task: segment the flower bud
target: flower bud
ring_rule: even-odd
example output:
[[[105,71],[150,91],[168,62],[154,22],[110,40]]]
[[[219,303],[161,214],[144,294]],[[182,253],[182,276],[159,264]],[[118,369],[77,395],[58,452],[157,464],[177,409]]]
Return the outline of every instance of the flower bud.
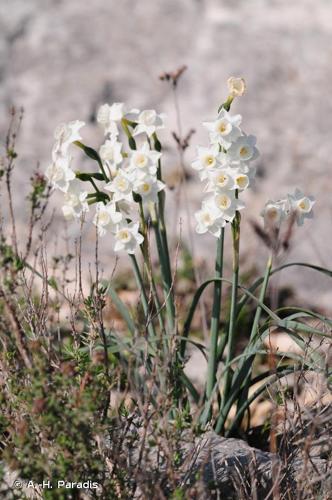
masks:
[[[227,81],[229,92],[231,96],[236,97],[243,96],[246,91],[246,83],[244,79],[235,77],[230,77]]]

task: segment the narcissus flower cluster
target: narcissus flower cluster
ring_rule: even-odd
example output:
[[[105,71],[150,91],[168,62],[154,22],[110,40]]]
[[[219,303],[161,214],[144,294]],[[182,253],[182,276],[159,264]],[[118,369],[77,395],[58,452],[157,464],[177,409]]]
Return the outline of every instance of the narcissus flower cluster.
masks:
[[[156,132],[164,127],[164,115],[158,113],[154,110],[143,110],[133,109],[127,112],[123,103],[103,104],[97,112],[97,121],[103,129],[106,141],[100,146],[98,153],[82,145],[80,131],[85,124],[79,120],[58,126],[54,134],[55,140],[52,152],[52,163],[46,170],[46,175],[53,187],[64,193],[63,215],[67,218],[81,218],[89,209],[89,205],[95,204],[96,209],[93,221],[97,228],[99,236],[103,236],[107,233],[112,233],[115,241],[114,251],[123,250],[131,254],[135,253],[137,246],[142,244],[144,238],[140,231],[140,225],[137,219],[139,211],[136,206],[141,203],[141,210],[149,211],[158,200],[158,193],[165,189],[165,185],[158,177],[158,171],[161,155],[160,151],[152,149],[152,143],[157,141]],[[103,173],[82,174],[72,169],[72,147],[74,143],[83,149],[90,156],[92,151],[96,154],[92,157],[98,161]],[[93,194],[82,188],[82,180],[90,180],[96,190]],[[127,153],[120,139],[121,133],[127,135],[131,149]],[[101,189],[99,180],[104,181]]]
[[[296,188],[294,194],[289,194],[283,199],[275,201],[269,200],[265,205],[261,213],[261,214],[264,219],[265,225],[280,227],[281,222],[293,216],[300,227],[306,218],[311,219],[313,216],[313,207],[315,203],[315,200],[313,196],[307,196],[300,190]]]
[[[55,140],[52,151],[52,162],[46,170],[46,175],[53,187],[63,193],[64,199],[62,210],[67,219],[81,219],[94,204],[95,210],[93,221],[100,237],[111,232],[115,241],[114,250],[133,254],[144,241],[145,225],[144,214],[150,213],[153,222],[157,222],[161,203],[161,193],[165,188],[160,171],[161,147],[157,134],[159,130],[164,128],[164,116],[151,109],[141,111],[137,109],[126,110],[124,103],[102,104],[97,113],[97,121],[104,133],[104,142],[97,151],[82,144],[81,130],[86,123],[78,120],[59,125],[54,132]],[[209,135],[209,146],[197,147],[197,156],[192,165],[204,185],[203,190],[205,194],[199,211],[195,213],[197,234],[210,233],[218,239],[226,223],[232,223],[237,213],[245,207],[240,194],[252,185],[256,170],[253,162],[259,156],[255,137],[244,132],[241,127],[242,115],[229,113],[233,98],[243,95],[246,89],[244,79],[231,77],[228,81],[229,96],[221,107],[215,120],[202,123]],[[279,224],[292,215],[299,225],[303,225],[304,219],[312,217],[312,209],[315,202],[314,198],[296,190],[294,194],[289,194],[285,199],[267,202],[262,213],[266,224]],[[89,173],[75,172],[72,166],[74,145],[83,150],[89,158],[96,162],[94,171]],[[130,148],[126,148],[122,137],[128,142]]]
[[[209,134],[210,142],[209,147],[197,147],[197,159],[192,163],[192,167],[197,171],[201,181],[205,182],[204,189],[206,196],[203,200],[201,209],[194,214],[197,222],[196,231],[201,234],[208,232],[216,237],[220,237],[221,229],[228,222],[232,222],[237,211],[242,210],[245,205],[239,198],[239,194],[250,186],[255,176],[255,168],[252,163],[258,156],[258,151],[256,147],[256,140],[254,136],[245,134],[240,127],[243,118],[239,115],[233,115],[223,107],[214,121],[203,123]]]

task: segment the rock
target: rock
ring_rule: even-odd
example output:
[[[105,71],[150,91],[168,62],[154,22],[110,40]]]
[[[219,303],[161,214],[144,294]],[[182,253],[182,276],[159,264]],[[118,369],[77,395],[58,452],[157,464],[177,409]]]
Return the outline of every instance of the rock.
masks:
[[[296,492],[308,487],[308,476],[310,479],[310,485],[312,489],[307,489],[307,496],[302,497],[314,500],[315,496],[310,496],[311,491],[320,491],[327,495],[331,490],[331,464],[328,460],[310,456],[306,459],[302,456],[289,457],[286,463],[277,455],[251,447],[245,442],[238,439],[221,437],[213,432],[209,432],[196,439],[195,444],[188,453],[187,457],[181,468],[184,470],[180,486],[188,489],[198,482],[202,483],[203,489],[200,495],[199,499],[221,498],[225,500],[236,500],[240,498],[250,498],[263,499],[267,497],[273,488],[286,498],[295,498]]]
[[[206,489],[204,498],[217,498],[218,492],[222,494],[222,499],[235,499],[240,498],[240,492],[246,495],[255,491],[259,498],[263,498],[271,489],[273,475],[281,472],[281,459],[269,453],[251,447],[244,441],[231,438],[227,439],[219,436],[212,431],[200,437],[196,442],[188,457],[189,461],[188,466],[186,461],[186,471],[180,485],[188,487],[200,478],[204,484]]]

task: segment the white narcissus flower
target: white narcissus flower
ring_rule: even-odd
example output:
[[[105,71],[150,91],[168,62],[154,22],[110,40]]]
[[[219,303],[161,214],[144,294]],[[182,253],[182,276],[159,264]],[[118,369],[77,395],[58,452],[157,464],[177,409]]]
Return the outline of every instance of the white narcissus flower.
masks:
[[[248,135],[243,135],[237,139],[230,147],[227,152],[231,161],[238,162],[248,162],[253,160],[257,158],[259,154],[257,149],[255,145],[256,143],[256,138],[252,135],[246,136]]]
[[[239,189],[237,190],[242,191],[248,188],[250,184],[251,180],[254,176],[254,170],[251,170],[245,173],[240,169],[232,169],[232,175],[234,182],[234,189]]]
[[[133,170],[137,178],[141,178],[147,174],[152,175],[156,175],[157,169],[157,163],[161,157],[161,153],[154,151],[150,150],[148,143],[144,143],[140,148],[136,150],[131,152],[129,168]]]
[[[118,252],[119,251],[123,250],[130,254],[134,254],[137,246],[142,244],[144,240],[144,236],[139,233],[139,223],[133,223],[135,222],[128,223],[124,220],[121,224],[116,227],[115,232],[115,241],[114,251]]]
[[[123,157],[121,153],[122,146],[121,142],[117,141],[116,137],[112,137],[110,140],[106,140],[104,144],[100,147],[99,152],[100,157],[107,165],[110,169],[112,175],[116,175],[115,174],[119,166],[123,162]]]
[[[204,191],[209,192],[215,191],[216,192],[221,192],[238,189],[236,190],[242,191],[248,188],[254,177],[255,172],[254,168],[249,170],[248,167],[245,172],[240,168],[224,168],[218,169],[209,174],[208,178],[209,180]]]
[[[228,192],[216,193],[213,198],[208,201],[208,204],[212,204],[212,205],[217,207],[221,215],[226,221],[230,222],[234,219],[236,212],[244,208],[245,204],[235,197],[235,191],[230,191]]]
[[[219,191],[223,191],[227,190],[234,189],[235,183],[233,177],[233,169],[227,168],[219,168],[209,173],[208,178],[209,179],[205,189],[206,192]]]
[[[85,124],[84,122],[76,120],[68,123],[64,123],[59,125],[54,132],[55,142],[52,149],[52,163],[46,170],[45,174],[53,187],[59,189],[64,192],[67,192],[71,181],[75,178],[75,174],[70,166],[71,160],[68,149],[73,142],[81,139],[80,130]]]
[[[165,189],[165,184],[157,179],[153,176],[148,175],[143,178],[136,181],[134,187],[134,191],[141,196],[143,204],[155,203],[158,199],[158,194],[161,190]]]
[[[216,120],[212,122],[204,122],[203,124],[209,131],[210,135],[210,139],[212,143],[220,144],[223,148],[228,149],[235,140],[241,135],[241,131],[239,127],[241,123],[242,119],[241,115],[232,115],[224,109],[221,109]]]
[[[67,192],[71,181],[75,179],[75,175],[74,171],[70,167],[71,159],[68,157],[60,157],[50,165],[46,168],[45,174],[47,178],[50,182],[54,188],[59,189],[64,192]]]
[[[132,120],[137,123],[133,135],[136,136],[139,134],[144,133],[150,138],[157,130],[165,128],[164,127],[165,114],[157,114],[156,110],[149,109],[151,110],[145,110],[141,112],[138,110],[133,110],[128,116]]]
[[[216,236],[220,236],[220,219],[224,223],[234,221],[237,212],[246,206],[238,198],[238,194],[250,186],[255,176],[256,169],[249,164],[258,156],[258,150],[255,145],[256,141],[255,137],[244,134],[240,127],[242,119],[240,115],[231,115],[226,109],[222,107],[216,120],[202,124],[209,130],[210,142],[210,148],[198,147],[198,158],[192,163],[192,167],[198,171],[201,180],[207,180],[204,191],[212,194],[202,203],[202,209],[194,215],[198,222],[197,231],[201,233],[209,231]],[[245,88],[245,80],[232,77],[228,82],[230,94],[226,102],[230,104],[235,96],[243,95]]]
[[[304,219],[307,218],[312,218],[313,216],[312,208],[315,203],[314,197],[310,196],[305,196],[301,190],[296,189],[294,195],[288,195],[288,199],[290,207],[290,210],[296,214],[296,218],[298,225],[303,225]]]
[[[64,204],[62,208],[63,213],[65,218],[68,219],[79,218],[81,215],[89,210],[87,199],[88,191],[80,191],[81,183],[75,179],[70,185],[68,191],[64,195]]]
[[[209,148],[203,147],[197,147],[198,158],[192,164],[192,168],[198,171],[200,179],[203,180],[207,179],[210,173],[214,170],[221,167],[220,161],[219,161],[221,157],[219,153],[219,145],[214,145]]]
[[[275,201],[268,200],[263,209],[260,215],[264,218],[265,226],[275,226],[280,225],[281,222],[288,217],[289,212],[287,199],[283,199]]]
[[[104,236],[107,230],[115,230],[117,225],[123,220],[123,215],[117,211],[115,203],[112,202],[105,205],[100,201],[96,206],[96,213],[93,222],[97,227],[99,236]]]
[[[250,181],[248,176],[247,175],[240,172],[234,175],[234,181],[235,185],[234,188],[239,190],[242,191],[248,188]]]
[[[77,120],[58,125],[54,133],[54,137],[56,141],[53,148],[53,155],[58,156],[67,156],[69,146],[75,141],[81,140],[80,130],[85,124],[84,122]]]
[[[220,212],[217,207],[210,203],[203,202],[201,210],[200,210],[194,214],[197,222],[196,229],[197,234],[203,234],[208,232],[215,236],[215,237],[219,237],[220,235],[221,228],[225,226],[226,222],[220,214]]]
[[[133,175],[123,170],[119,170],[111,182],[106,185],[105,189],[113,193],[113,202],[124,201],[133,201],[132,192],[134,187],[133,182]]]
[[[121,121],[124,116],[124,103],[113,103],[112,105],[106,104],[102,105],[98,110],[97,115],[97,122],[103,126],[105,135],[109,134],[114,137],[119,134],[117,123]]]

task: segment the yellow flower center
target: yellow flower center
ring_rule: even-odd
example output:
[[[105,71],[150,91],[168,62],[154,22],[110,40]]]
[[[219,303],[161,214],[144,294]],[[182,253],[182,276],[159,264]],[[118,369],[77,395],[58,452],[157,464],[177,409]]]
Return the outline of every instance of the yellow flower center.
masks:
[[[239,153],[241,157],[246,157],[249,153],[249,151],[247,147],[246,146],[242,146]]]
[[[247,176],[243,175],[240,175],[236,178],[236,182],[238,186],[240,189],[244,189],[247,185],[247,180],[248,182]]]
[[[220,133],[224,133],[225,132],[227,128],[225,123],[223,122],[222,121],[219,125],[219,131]]]
[[[206,224],[210,224],[212,221],[211,217],[209,213],[204,213],[203,218],[203,220]]]
[[[151,189],[151,188],[150,184],[146,183],[143,183],[141,186],[141,191],[144,193],[148,193]]]
[[[310,207],[310,206],[309,202],[307,198],[304,198],[298,202],[298,207],[303,211],[309,211]]]
[[[140,168],[144,168],[146,166],[147,162],[147,156],[141,153],[139,154],[137,154],[135,160],[136,166],[138,166]]]
[[[224,174],[220,174],[217,178],[217,184],[220,186],[225,186],[223,185],[227,184],[228,180],[228,176]]]
[[[105,225],[109,223],[110,219],[110,215],[105,211],[106,212],[100,212],[98,215],[98,223]]]
[[[127,229],[123,229],[119,231],[117,235],[117,238],[122,241],[125,242],[130,240],[130,234],[128,230]]]
[[[274,207],[272,207],[268,209],[267,214],[267,215],[269,219],[274,220],[278,217],[278,210]]]
[[[216,161],[214,157],[211,155],[209,155],[205,157],[205,163],[208,168],[214,166]]]
[[[221,210],[225,210],[229,208],[231,204],[231,202],[230,198],[226,195],[219,195],[217,199],[217,204]]]
[[[117,188],[121,191],[125,191],[128,187],[128,181],[125,179],[121,177],[119,178],[118,178],[116,182]]]

